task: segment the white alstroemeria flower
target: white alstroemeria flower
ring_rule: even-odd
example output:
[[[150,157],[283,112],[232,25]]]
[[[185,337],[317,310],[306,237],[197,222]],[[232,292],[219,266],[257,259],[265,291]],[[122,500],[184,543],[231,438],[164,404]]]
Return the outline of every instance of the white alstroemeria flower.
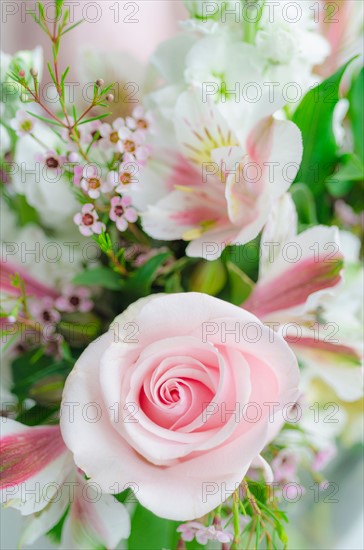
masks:
[[[29,427],[7,418],[2,424],[1,444],[2,448],[2,475],[1,498],[6,505],[18,509],[27,519],[20,540],[19,546],[33,544],[37,539],[51,530],[67,512],[67,516],[62,528],[61,549],[107,548],[115,549],[119,542],[130,535],[130,518],[125,506],[117,501],[111,494],[102,494],[96,484],[87,482],[81,471],[76,468],[71,454],[63,442],[59,426],[54,425]]]
[[[68,182],[62,176],[60,170],[55,171],[50,170],[43,164],[36,160],[36,156],[40,151],[40,145],[30,136],[25,136],[18,141],[14,160],[18,169],[12,178],[13,185],[16,192],[25,196],[28,202],[38,213],[43,224],[47,227],[54,229],[59,228],[77,212],[78,204]],[[61,143],[52,131],[42,122],[37,121],[37,138],[51,149],[56,150]]]
[[[218,35],[205,37],[197,41],[189,51],[186,57],[185,82],[197,89],[203,103],[212,100],[225,119],[229,127],[236,135],[240,141],[244,141],[252,128],[259,120],[271,115],[285,104],[281,84],[273,82],[263,73],[264,61],[256,47],[233,38],[227,31]]]
[[[183,239],[190,242],[187,248],[187,255],[214,260],[220,255],[227,244],[243,244],[255,238],[266,222],[273,204],[290,186],[298,170],[302,152],[302,144],[299,130],[293,123],[266,118],[253,127],[241,128],[240,136],[248,135],[244,140],[234,134],[216,105],[211,100],[204,103],[196,89],[181,94],[175,110],[175,133],[180,149],[169,160],[170,170],[165,170],[164,191],[159,187],[151,189],[153,179],[148,178],[148,166],[141,176],[140,194],[148,197],[142,217],[143,226],[146,232],[155,238],[164,240]],[[133,195],[133,204],[140,209],[138,198]]]
[[[319,25],[314,22],[315,13],[309,2],[303,1],[292,3],[287,0],[283,0],[277,5],[270,3],[265,4],[255,41],[256,47],[262,58],[266,76],[270,81],[278,83],[282,86],[291,85],[292,89],[286,89],[286,100],[290,103],[299,102],[308,89],[318,78],[312,75],[314,67],[322,63],[330,53],[330,46],[328,42],[320,33]],[[297,99],[295,99],[294,87],[297,87]]]

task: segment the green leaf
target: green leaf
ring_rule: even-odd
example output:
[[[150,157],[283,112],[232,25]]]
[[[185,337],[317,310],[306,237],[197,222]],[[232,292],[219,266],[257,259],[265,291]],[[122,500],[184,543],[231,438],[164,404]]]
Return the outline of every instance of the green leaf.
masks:
[[[259,269],[260,249],[260,239],[258,236],[256,239],[244,245],[237,246],[237,245],[230,246],[225,249],[221,257],[226,264],[229,261],[236,265],[242,271],[253,281],[257,281]]]
[[[16,195],[11,198],[11,207],[15,210],[18,217],[19,224],[22,226],[32,223],[39,224],[39,216],[36,210],[31,206],[27,202],[25,196],[21,195]]]
[[[254,284],[252,280],[232,262],[228,261],[226,264],[228,275],[228,286],[227,290],[228,294],[227,301],[239,306],[248,298],[254,287]],[[221,296],[219,296],[224,299],[226,297]]]
[[[54,544],[59,545],[61,542],[62,536],[62,532],[65,521],[69,513],[69,508],[71,507],[67,507],[66,511],[64,513],[56,525],[55,525],[48,531],[47,535]]]
[[[111,115],[111,113],[105,113],[94,117],[81,121],[77,124],[80,125],[84,124],[97,120],[102,119]]]
[[[63,314],[61,322],[58,325],[59,332],[66,338],[72,348],[84,347],[94,340],[101,330],[101,323],[99,318],[92,312],[78,312],[74,313],[67,313]]]
[[[51,66],[49,62],[48,61],[47,65],[49,73],[53,81],[53,82],[57,88],[57,81],[55,75]]]
[[[77,22],[64,30],[61,35],[62,36],[67,33],[71,31],[84,22],[84,19],[82,19]]]
[[[50,375],[59,374],[66,377],[72,368],[72,364],[62,361],[55,362],[53,357],[45,355],[42,348],[38,348],[22,354],[13,361],[11,365],[13,380],[13,384],[12,392],[22,401],[29,396],[31,389],[36,382]]]
[[[194,539],[193,541],[189,542],[185,542],[186,548],[188,550],[205,550],[207,549],[206,545],[202,545],[200,544]]]
[[[291,187],[290,192],[293,200],[295,204],[299,221],[301,224],[310,225],[317,223],[317,217],[315,201],[312,192],[308,186],[302,183],[296,183]]]
[[[29,111],[27,111],[27,113],[36,118],[44,122],[55,125],[59,127],[64,127],[60,123],[54,120],[47,118],[41,116],[36,114]]]
[[[54,407],[46,407],[42,405],[37,404],[29,409],[23,410],[16,418],[17,421],[28,426],[34,426],[39,425],[45,423],[57,412],[58,408]]]
[[[364,66],[354,80],[353,80],[351,88],[348,96],[350,104],[349,111],[349,118],[351,120],[354,138],[355,151],[362,163],[364,164],[364,134],[363,130],[364,120]]]
[[[102,92],[101,90],[100,95],[105,95],[115,86],[115,82],[102,89]]]
[[[57,19],[58,19],[62,11],[62,7],[64,2],[64,0],[55,0],[56,12]]]
[[[340,168],[332,177],[332,181],[348,181],[346,180],[355,181],[362,181],[364,178],[364,166],[360,159],[354,154],[350,154],[344,156],[342,160],[342,164]]]
[[[87,270],[75,276],[73,280],[73,284],[91,286],[95,285],[111,290],[121,290],[123,282],[119,274],[106,267],[99,267]]]
[[[174,273],[168,277],[165,283],[165,287],[164,289],[166,293],[175,293],[184,292],[184,288],[183,287],[181,278],[181,274],[177,272]]]
[[[336,172],[326,180],[326,186],[330,193],[335,198],[344,197],[350,192],[356,182],[364,182],[364,166],[358,157],[354,154],[343,155],[342,163]]]
[[[152,513],[144,508],[139,504],[132,518],[131,533],[128,542],[128,550],[159,550],[164,549],[173,550],[176,548],[179,538],[179,534],[176,530],[178,526],[182,522],[177,522],[163,519],[156,516]]]
[[[302,163],[296,181],[309,185],[314,195],[319,197],[324,187],[324,182],[334,169],[337,159],[337,145],[333,129],[333,116],[335,107],[339,100],[339,89],[344,72],[352,60],[350,60],[333,75],[307,93],[294,113],[292,121],[301,129],[304,147]]]
[[[170,256],[170,252],[166,252],[164,253],[158,254],[149,259],[146,263],[133,273],[129,279],[125,283],[123,287],[123,294],[127,299],[129,303],[138,298],[146,296],[150,294],[152,285],[158,274],[159,269]]]
[[[72,108],[73,117],[75,122],[78,120],[77,113],[75,105],[73,105]]]

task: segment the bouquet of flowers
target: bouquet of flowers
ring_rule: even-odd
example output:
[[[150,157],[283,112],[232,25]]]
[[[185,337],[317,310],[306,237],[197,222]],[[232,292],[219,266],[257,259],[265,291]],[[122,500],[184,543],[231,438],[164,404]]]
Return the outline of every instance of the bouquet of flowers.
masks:
[[[114,549],[122,542],[128,549],[230,549],[287,548],[290,507],[310,488],[318,500],[338,490],[325,468],[343,452],[362,443],[362,268],[359,260],[363,225],[363,71],[357,51],[362,3],[295,0],[185,1],[188,14],[177,36],[158,46],[137,96],[134,84],[121,79],[125,55],[85,59],[78,78],[84,77],[82,98],[74,93],[68,67],[59,61],[63,43],[82,21],[74,21],[65,0],[54,0],[53,12],[40,1],[33,20],[49,38],[53,53],[44,76],[42,48],[1,56],[1,158],[3,211],[1,275],[2,383],[1,388],[2,502],[26,516],[19,546],[31,545],[45,534],[63,549]]]

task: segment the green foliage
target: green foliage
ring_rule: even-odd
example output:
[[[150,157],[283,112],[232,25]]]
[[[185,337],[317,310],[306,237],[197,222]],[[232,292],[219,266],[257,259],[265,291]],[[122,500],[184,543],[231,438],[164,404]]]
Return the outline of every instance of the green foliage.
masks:
[[[58,325],[58,330],[66,339],[69,344],[74,348],[85,347],[101,333],[101,323],[98,317],[92,312],[76,312],[74,313],[69,313],[63,314],[61,322]]]
[[[245,498],[242,503],[244,508],[252,519],[246,526],[242,534],[243,548],[247,547],[250,549],[258,550],[261,546],[262,541],[265,539],[267,548],[278,548],[278,544],[273,543],[277,535],[283,549],[286,549],[288,540],[284,525],[288,520],[286,514],[278,508],[276,498],[271,496],[271,487],[264,482],[252,481],[244,482],[245,488]]]
[[[364,66],[353,81],[348,97],[350,103],[349,112],[349,116],[352,126],[354,138],[354,149],[356,154],[362,163],[364,165],[364,134],[363,130],[364,122]]]
[[[254,283],[238,266],[228,260],[226,263],[227,275],[227,284],[223,292],[219,296],[219,298],[223,299],[235,305],[240,306],[248,298],[254,287]]]
[[[97,116],[96,116],[83,120],[78,124],[79,126],[93,121],[100,120],[111,115],[111,114],[109,111],[108,113],[104,113]]]
[[[163,519],[156,516],[151,512],[147,510],[138,504],[132,519],[131,534],[128,543],[128,550],[156,550],[167,549],[174,550],[178,544],[179,535],[176,530],[180,522],[177,522]]]
[[[296,183],[291,187],[290,191],[291,195],[296,207],[299,222],[303,225],[311,225],[317,223],[317,215],[315,201],[313,194],[309,187],[307,185],[300,183]]]
[[[364,181],[364,165],[358,156],[354,154],[347,154],[342,156],[340,164],[334,174],[327,179],[325,183],[328,190],[332,197],[337,198],[344,197],[350,193],[350,192],[357,183]]]
[[[48,531],[47,535],[53,543],[57,545],[61,543],[62,532],[65,521],[69,513],[69,506],[67,509],[56,525],[54,525],[50,531]]]
[[[38,115],[29,111],[27,111],[28,114],[40,120],[49,124],[56,125],[54,126],[62,127],[62,124],[61,124],[55,120],[49,119],[49,118]]]
[[[99,286],[106,289],[113,290],[121,290],[122,286],[122,279],[120,275],[114,271],[106,267],[102,266],[100,267],[94,268],[86,270],[81,273],[76,275],[73,280],[73,284],[88,286]]]
[[[260,251],[260,240],[258,236],[256,239],[244,245],[238,246],[235,245],[227,247],[223,252],[221,258],[225,263],[230,262],[234,264],[253,281],[256,282],[258,278]]]
[[[17,194],[15,195],[7,195],[6,193],[4,199],[9,207],[17,216],[19,225],[22,227],[30,223],[39,224],[39,216],[36,210],[31,206],[27,202],[25,196]]]
[[[49,406],[49,407],[37,404],[29,409],[25,409],[20,411],[16,418],[17,421],[28,426],[34,426],[46,423],[55,416],[58,410],[58,407]]]
[[[57,361],[51,356],[44,354],[43,348],[37,348],[19,355],[11,364],[13,383],[12,391],[18,398],[21,403],[23,401],[32,394],[32,390],[35,384],[51,375],[59,375],[65,380],[72,368],[74,363],[61,359]]]
[[[151,258],[128,278],[123,285],[123,301],[129,304],[138,299],[146,296],[150,294],[152,289],[152,286],[158,275],[159,270],[163,265],[171,256],[171,252],[164,252],[154,256]]]
[[[338,150],[333,129],[333,121],[334,109],[340,98],[339,93],[340,84],[344,73],[351,61],[349,61],[334,74],[306,94],[293,115],[293,121],[300,129],[302,133],[304,149],[302,163],[296,181],[308,184],[316,199],[321,195],[324,189],[324,182],[333,171],[337,161]]]

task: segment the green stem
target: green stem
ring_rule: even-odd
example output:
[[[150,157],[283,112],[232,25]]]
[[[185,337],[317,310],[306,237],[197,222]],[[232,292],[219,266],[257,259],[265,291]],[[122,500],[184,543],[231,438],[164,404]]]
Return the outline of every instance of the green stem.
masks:
[[[239,496],[237,491],[235,491],[233,495],[233,507],[232,505],[233,517],[234,537],[233,542],[230,549],[234,550],[238,549],[240,544],[240,532],[239,509]]]

